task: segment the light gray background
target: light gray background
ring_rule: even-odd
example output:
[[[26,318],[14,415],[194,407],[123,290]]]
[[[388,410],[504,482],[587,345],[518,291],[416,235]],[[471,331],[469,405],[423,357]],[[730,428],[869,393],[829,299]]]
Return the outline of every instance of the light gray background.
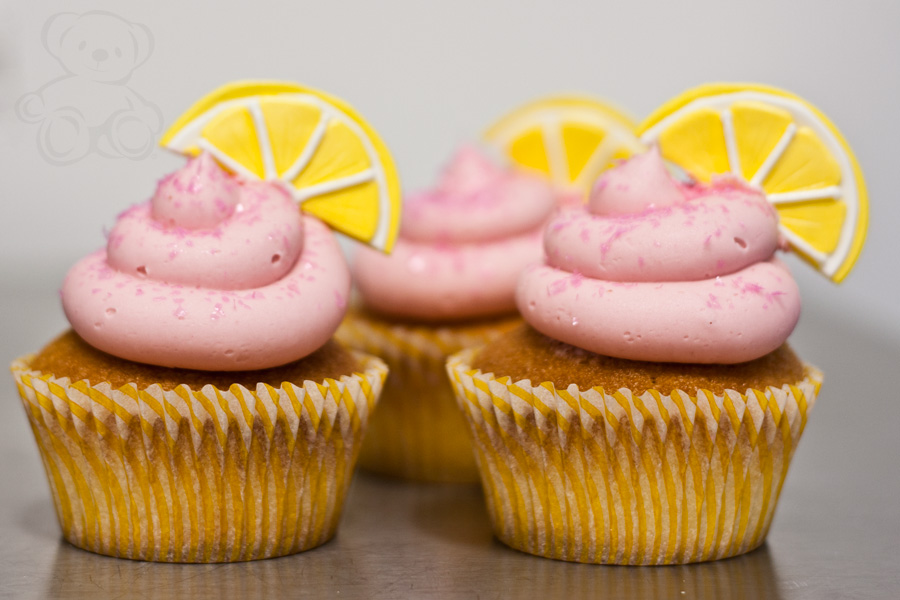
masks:
[[[475,138],[490,121],[528,99],[556,91],[583,91],[610,98],[639,118],[684,89],[715,79],[759,81],[789,89],[818,105],[843,130],[865,172],[871,200],[870,234],[859,264],[838,288],[798,261],[790,261],[804,296],[804,314],[793,339],[799,353],[826,370],[826,387],[795,462],[766,551],[731,569],[749,565],[744,584],[764,578],[770,587],[746,597],[897,597],[900,520],[897,515],[900,412],[891,380],[900,366],[900,260],[897,141],[900,137],[900,1],[853,1],[533,2],[519,1],[239,2],[171,0],[125,3],[108,1],[32,2],[0,0],[0,363],[38,348],[66,325],[54,295],[66,270],[76,259],[104,243],[102,232],[126,206],[149,198],[157,178],[181,164],[161,149],[140,161],[89,156],[67,167],[52,166],[37,152],[37,126],[19,121],[14,108],[17,99],[65,73],[41,42],[41,28],[54,13],[107,10],[149,28],[156,45],[127,84],[159,108],[167,125],[195,100],[222,83],[239,78],[277,78],[299,81],[346,98],[376,127],[394,153],[406,189],[422,188],[457,145]],[[219,572],[246,586],[245,577],[286,577],[297,568],[322,590],[358,590],[356,578],[334,579],[328,566],[355,568],[354,560],[386,551],[364,536],[379,534],[383,512],[401,542],[389,558],[419,570],[393,574],[410,582],[386,596],[454,595],[462,598],[517,578],[494,579],[492,565],[538,576],[545,592],[575,576],[582,594],[593,588],[596,570],[567,570],[545,561],[527,561],[491,542],[477,494],[466,491],[459,505],[437,492],[413,488],[407,494],[365,478],[357,483],[339,539],[320,553],[283,562]],[[58,544],[47,491],[20,407],[9,384],[0,400],[0,562],[7,567],[0,576],[0,595],[43,597],[62,590],[97,593],[97,587],[79,579],[93,570],[127,591],[144,576],[182,577],[177,570],[138,571],[122,579],[122,561],[103,562]],[[684,579],[681,571],[658,570],[631,589],[670,597]],[[441,537],[397,509],[422,502],[451,510],[435,517],[451,535]],[[482,545],[477,567],[459,539],[461,531]],[[436,568],[421,549],[447,559],[437,583],[427,575]],[[218,579],[209,571],[194,571],[212,586]],[[690,577],[723,574],[713,566]],[[361,595],[373,595],[375,574]],[[452,564],[476,573],[465,578]]]

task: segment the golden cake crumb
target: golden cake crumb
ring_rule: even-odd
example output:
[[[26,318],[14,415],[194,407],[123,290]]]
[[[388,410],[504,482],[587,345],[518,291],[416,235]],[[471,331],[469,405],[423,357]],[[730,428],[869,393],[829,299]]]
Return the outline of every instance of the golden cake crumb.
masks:
[[[628,360],[599,355],[548,337],[525,324],[502,336],[484,347],[474,358],[471,366],[485,373],[493,373],[495,377],[509,376],[514,381],[529,379],[534,385],[550,381],[558,389],[564,389],[574,382],[582,391],[597,386],[611,392],[625,387],[637,395],[653,388],[666,395],[679,388],[692,395],[697,389],[705,389],[719,395],[729,388],[744,393],[749,388],[762,389],[797,383],[804,378],[804,366],[787,344],[756,360],[732,365],[703,364],[661,363]]]
[[[88,380],[93,385],[106,381],[115,388],[134,382],[140,390],[157,382],[165,390],[172,390],[180,384],[186,384],[197,390],[208,383],[224,391],[236,383],[253,390],[260,381],[277,388],[286,380],[299,385],[305,380],[320,382],[327,378],[337,378],[359,371],[360,365],[354,356],[335,341],[331,340],[313,354],[292,363],[268,369],[230,372],[226,371],[204,371],[162,367],[125,360],[93,348],[71,329],[48,344],[30,363],[30,369],[59,378],[67,377],[72,381]]]

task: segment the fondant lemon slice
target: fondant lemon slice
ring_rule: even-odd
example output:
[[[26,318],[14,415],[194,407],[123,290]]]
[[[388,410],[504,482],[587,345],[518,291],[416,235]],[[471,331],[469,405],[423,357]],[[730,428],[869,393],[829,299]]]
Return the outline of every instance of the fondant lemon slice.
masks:
[[[729,173],[764,191],[779,213],[782,233],[797,252],[833,281],[840,282],[851,270],[865,241],[868,215],[867,193],[862,173],[850,148],[838,130],[818,109],[799,97],[776,88],[747,84],[712,84],[693,89],[666,103],[646,120],[638,129],[645,144],[658,144],[664,158],[679,166],[700,181],[709,182],[714,176]]]
[[[587,193],[601,172],[611,165],[614,160],[626,158],[644,148],[634,133],[635,123],[627,116],[607,103],[586,96],[572,95],[559,95],[533,101],[510,112],[487,130],[484,136],[488,142],[498,147],[515,165],[546,175],[557,185],[573,188]]]
[[[319,218],[337,230],[386,252],[391,250],[398,231],[400,214],[400,186],[392,158],[378,135],[354,109],[342,101],[319,91],[290,83],[245,81],[225,85],[195,103],[166,133],[160,143],[167,148],[190,156],[207,150],[226,168],[245,177],[285,182],[303,210]]]

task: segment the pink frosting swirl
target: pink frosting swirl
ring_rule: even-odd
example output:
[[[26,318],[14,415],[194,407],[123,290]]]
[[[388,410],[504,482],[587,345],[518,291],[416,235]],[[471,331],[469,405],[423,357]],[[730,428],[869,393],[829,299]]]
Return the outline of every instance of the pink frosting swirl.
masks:
[[[541,228],[554,210],[556,199],[552,188],[543,180],[499,167],[474,148],[461,148],[448,166],[434,189],[413,195],[405,203],[401,233],[393,252],[389,257],[368,248],[360,248],[354,266],[354,277],[366,304],[380,313],[396,317],[429,321],[459,320],[501,314],[515,310],[514,294],[518,275],[526,266],[542,258]]]
[[[517,304],[525,319],[538,330],[554,338],[597,353],[634,360],[726,364],[752,360],[776,349],[786,340],[799,318],[800,304],[798,288],[784,264],[773,257],[780,244],[777,215],[762,193],[726,179],[709,186],[684,186],[670,177],[656,149],[612,169],[598,181],[586,209],[567,211],[551,221],[545,232],[546,264],[529,268],[518,281]]]
[[[208,370],[251,370],[281,365],[311,354],[330,338],[343,316],[350,284],[348,271],[339,248],[328,228],[314,218],[302,216],[288,193],[276,184],[240,180],[226,173],[205,153],[161,181],[153,198],[122,213],[109,236],[107,247],[79,261],[69,272],[62,287],[63,309],[76,332],[94,347],[125,359],[163,366]]]

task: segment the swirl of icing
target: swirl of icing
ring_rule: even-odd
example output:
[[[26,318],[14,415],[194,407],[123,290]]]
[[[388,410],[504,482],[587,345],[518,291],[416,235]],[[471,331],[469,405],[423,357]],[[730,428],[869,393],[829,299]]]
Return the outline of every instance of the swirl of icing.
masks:
[[[459,243],[471,243],[484,242],[531,232],[543,222],[554,208],[555,199],[549,187],[539,179],[501,168],[473,147],[462,147],[443,171],[434,189],[411,195],[405,204],[400,236],[406,240],[432,244],[436,242]]]
[[[405,204],[400,236],[390,257],[368,248],[359,249],[354,266],[354,277],[366,304],[376,311],[389,316],[428,321],[460,320],[501,314],[515,310],[514,292],[519,272],[542,256],[541,228],[554,209],[555,195],[549,185],[540,179],[502,169],[473,148],[462,148],[447,167],[434,190],[412,195]]]
[[[94,347],[125,359],[161,366],[223,371],[249,370],[273,367],[299,359],[318,349],[331,337],[343,316],[350,284],[347,266],[330,230],[314,218],[302,216],[288,193],[275,184],[239,180],[224,172],[211,157],[202,154],[177,172],[162,179],[152,200],[123,212],[109,236],[107,247],[82,259],[68,272],[61,291],[65,314],[77,333]]]
[[[248,289],[265,285],[286,275],[297,260],[303,244],[302,224],[296,205],[285,191],[266,182],[237,181],[222,170],[209,155],[204,154],[189,162],[183,169],[164,177],[150,202],[134,206],[121,214],[109,235],[107,249],[109,265],[118,271],[175,284],[193,285],[225,290]]]
[[[594,352],[626,359],[662,362],[733,363],[749,361],[773,351],[785,341],[799,318],[800,304],[798,288],[784,264],[773,257],[779,246],[777,215],[761,193],[731,181],[716,182],[710,186],[687,186],[676,182],[667,172],[658,151],[653,150],[612,169],[597,182],[586,210],[566,211],[551,222],[545,232],[546,264],[528,268],[518,283],[517,304],[525,319],[541,333]]]

